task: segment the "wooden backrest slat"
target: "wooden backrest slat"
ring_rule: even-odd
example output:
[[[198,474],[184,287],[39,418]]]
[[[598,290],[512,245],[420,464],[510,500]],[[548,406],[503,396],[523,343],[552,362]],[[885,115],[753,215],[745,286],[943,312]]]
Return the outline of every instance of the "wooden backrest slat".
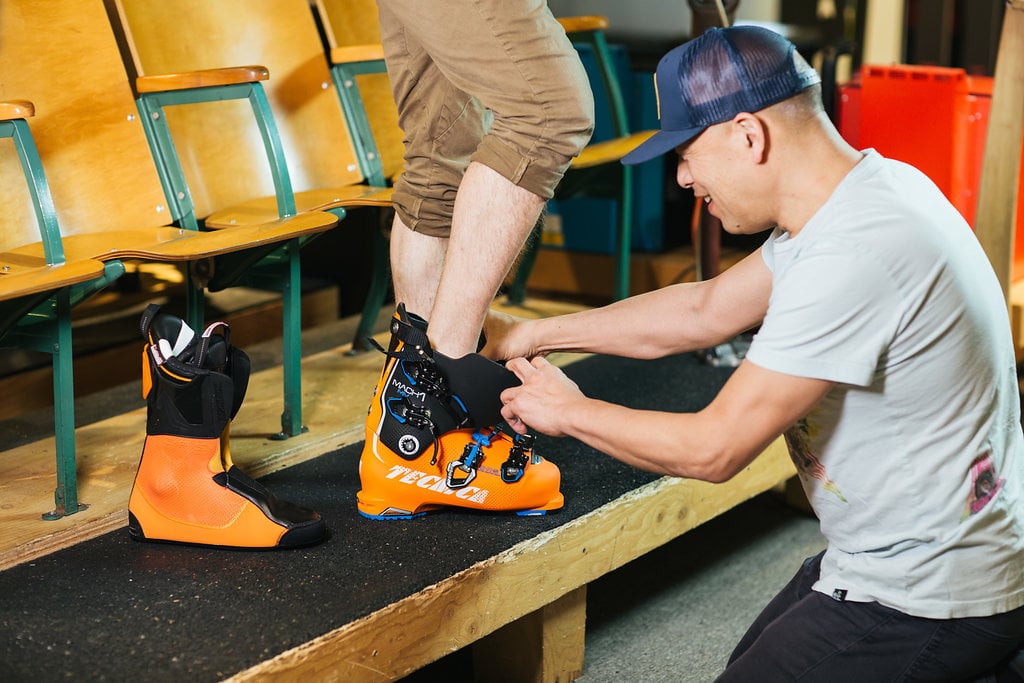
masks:
[[[135,77],[134,86],[137,93],[149,93],[219,86],[242,82],[266,81],[269,77],[269,71],[261,65],[246,66],[194,71],[181,74],[164,74],[147,77]]]
[[[356,50],[368,54],[368,46],[381,44],[381,38],[376,0],[315,0],[315,5],[328,42],[328,48],[337,56],[343,56],[346,49]],[[404,152],[403,133],[398,124],[397,112],[387,74],[367,74],[357,77],[359,89],[366,109],[374,139],[382,160],[385,176],[391,179],[401,171]]]
[[[165,225],[169,220],[163,194],[102,0],[63,0],[58,3],[42,3],[31,0],[3,0],[0,11],[0,100],[29,100],[35,105],[35,116],[28,122],[44,165],[63,235],[112,229]],[[39,241],[35,220],[26,219],[25,203],[8,197],[8,188],[24,187],[21,169],[10,148],[5,148],[0,161],[0,181],[6,192],[0,204],[0,248]]]
[[[332,89],[326,60],[308,0],[170,0],[162,3],[145,0],[111,0],[125,24],[120,28],[134,58],[139,77],[252,64],[267,66],[271,76],[264,84],[284,147],[294,190],[299,191],[356,184],[362,180],[338,100]],[[210,105],[167,107],[167,118],[193,193],[197,215],[206,216],[216,210],[251,198],[275,194],[261,140],[247,102],[221,102],[215,120],[209,116]]]

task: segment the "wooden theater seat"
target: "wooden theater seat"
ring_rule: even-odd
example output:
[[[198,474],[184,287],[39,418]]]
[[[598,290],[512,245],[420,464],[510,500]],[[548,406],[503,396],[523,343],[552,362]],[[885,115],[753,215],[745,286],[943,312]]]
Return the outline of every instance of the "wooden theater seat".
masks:
[[[62,288],[82,283],[103,276],[103,263],[90,258],[80,261],[68,260],[63,251],[61,237],[50,222],[39,220],[34,211],[34,207],[14,202],[11,198],[15,188],[23,186],[24,182],[13,178],[25,175],[22,158],[27,153],[21,147],[27,142],[32,143],[25,121],[35,115],[34,103],[24,100],[0,101],[0,137],[11,139],[15,152],[0,165],[4,180],[5,195],[0,204],[0,218],[3,224],[0,236],[0,300],[8,302],[38,295],[48,295]],[[21,255],[8,250],[22,245],[25,241],[51,245],[50,253],[37,256]],[[16,320],[9,320],[10,316],[0,315],[0,319],[10,324],[0,325],[0,333],[6,332]],[[40,188],[34,187],[29,191],[40,192]]]
[[[204,272],[218,272],[222,263],[238,270],[285,245],[295,252],[300,238],[329,229],[338,223],[337,215],[314,213],[211,233],[190,230],[165,197],[110,25],[101,0],[72,0],[53,5],[22,0],[11,0],[0,7],[0,100],[28,100],[35,106],[31,137],[39,154],[23,168],[39,170],[29,182],[34,191],[25,199],[4,199],[4,214],[50,215],[54,230],[59,231],[64,259],[69,262],[92,259],[120,266],[121,259],[140,259],[205,265]],[[29,262],[46,260],[54,247],[52,240],[40,240],[34,221],[18,220],[5,224],[4,259]],[[78,510],[78,502],[67,480],[62,502],[59,490],[57,516]],[[62,389],[55,388],[55,402],[73,400],[69,365],[58,374],[67,381]],[[193,323],[202,317],[201,296],[194,296],[188,314]],[[70,454],[65,454],[67,479],[75,480],[72,436]],[[71,433],[73,421],[66,420],[58,435],[59,442]],[[8,160],[4,172],[10,171],[15,162]],[[70,346],[69,327],[65,345]],[[46,338],[56,340],[56,331]]]
[[[74,429],[71,318],[72,307],[123,274],[124,268],[117,260],[106,264],[91,258],[80,259],[66,256],[49,190],[27,122],[35,113],[34,103],[24,100],[0,101],[0,187],[4,188],[0,202],[0,347],[39,351],[50,355],[53,375],[56,486],[54,490],[54,508],[42,516],[52,520],[78,510]],[[18,253],[27,246],[31,246],[31,253]]]
[[[170,174],[199,179],[192,186],[203,188],[191,196],[195,213],[208,229],[235,226],[301,211],[324,210],[341,214],[355,207],[391,208],[391,190],[367,160],[333,91],[316,24],[306,0],[282,0],[258,5],[244,0],[225,0],[213,3],[201,0],[155,3],[138,0],[108,0],[111,19],[121,42],[126,67],[132,73],[140,106],[154,115],[151,137],[159,138],[164,120],[178,147],[189,151],[179,153]],[[220,115],[231,122],[225,129],[212,130],[201,112],[188,105],[191,91],[171,90],[175,83],[185,83],[197,73],[222,73],[225,68],[258,63],[265,71],[250,74],[251,92],[246,93],[252,106],[223,104]],[[369,333],[387,291],[387,251],[384,237],[375,231],[373,282],[368,305],[356,335],[356,347]],[[163,154],[169,157],[174,151],[165,148]]]

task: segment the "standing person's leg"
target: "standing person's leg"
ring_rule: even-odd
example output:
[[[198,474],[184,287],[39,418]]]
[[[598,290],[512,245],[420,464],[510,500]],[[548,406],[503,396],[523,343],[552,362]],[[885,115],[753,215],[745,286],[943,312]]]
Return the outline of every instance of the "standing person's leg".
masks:
[[[415,232],[407,227],[396,212],[391,235],[390,247],[391,272],[396,303],[405,303],[407,310],[428,317],[433,306],[448,248],[448,238],[428,235],[421,232]]]
[[[473,161],[466,172],[456,200],[452,231],[441,279],[431,316],[431,340],[436,349],[452,357],[459,357],[477,350],[478,339],[487,311],[503,280],[534,226],[546,201],[530,191],[515,185],[489,167]],[[480,228],[489,225],[496,228],[490,234]]]
[[[434,267],[442,250],[446,256],[432,307],[415,311],[431,319],[430,337],[436,349],[456,357],[475,350],[485,312],[572,157],[582,149],[592,129],[593,105],[586,77],[576,53],[542,0],[466,0],[434,3],[417,0],[387,0],[381,3],[382,33],[407,147],[405,172],[396,188],[397,228],[406,227],[430,237],[452,237],[446,246],[401,235],[392,250],[394,272],[419,273],[419,281],[402,283],[403,274],[396,275],[396,299],[409,295],[420,304],[431,295],[426,285],[409,292],[416,284],[430,285],[414,247],[425,251]],[[478,124],[484,108],[493,113],[494,121],[486,134]],[[469,156],[478,163],[464,171]],[[401,31],[385,30],[388,24],[401,26]]]
[[[424,1],[425,18],[409,19],[401,2],[383,0],[378,3],[382,39],[392,88],[404,136],[405,160],[403,172],[396,182],[394,199],[395,211],[390,248],[391,270],[396,302],[404,303],[409,311],[424,317],[429,317],[440,281],[447,250],[456,193],[470,158],[485,134],[485,112],[477,101],[451,83],[437,67],[428,51],[407,24],[426,21],[428,35],[435,30],[433,9],[443,3]]]
[[[535,514],[562,507],[559,468],[532,451],[532,438],[500,431],[500,392],[512,374],[480,356],[464,356],[475,349],[484,317],[502,280],[573,155],[582,148],[592,127],[592,101],[578,57],[542,0],[379,0],[382,36],[406,147],[404,171],[393,192],[396,216],[392,238],[392,268],[398,305],[382,374],[368,412],[357,502],[361,515],[377,519],[410,518],[447,505]],[[485,129],[485,108],[494,114],[489,131]]]
[[[471,163],[463,179],[455,203],[453,227],[450,239],[427,235],[407,229],[397,216],[392,236],[391,258],[396,300],[405,303],[410,311],[430,312],[431,341],[435,349],[453,357],[460,357],[475,350],[483,318],[503,279],[536,222],[545,201],[531,192],[515,185],[492,169],[479,163]],[[497,216],[506,225],[506,229],[494,231],[490,239],[480,240],[483,233],[477,226],[492,224]],[[472,286],[468,286],[466,274],[473,274]],[[444,303],[435,307],[436,300]]]

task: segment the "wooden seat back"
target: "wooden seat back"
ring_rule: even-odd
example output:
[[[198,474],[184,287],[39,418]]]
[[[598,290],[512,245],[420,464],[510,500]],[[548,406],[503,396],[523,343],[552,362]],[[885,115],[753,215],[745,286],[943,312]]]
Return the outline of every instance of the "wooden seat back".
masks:
[[[333,63],[340,61],[343,51],[361,48],[379,47],[381,38],[376,0],[315,0],[315,8],[322,27],[328,53]],[[387,73],[367,73],[356,77],[357,86],[368,118],[372,135],[382,162],[385,178],[395,178],[402,170],[404,150],[403,133],[398,124],[397,108],[394,101]]]
[[[32,0],[5,0],[0,6],[0,100],[30,100],[36,108],[30,127],[44,167],[63,236],[102,231],[167,225],[170,221],[163,193],[101,0],[63,0],[59,3],[39,3]],[[5,229],[0,236],[0,248],[5,249],[41,240],[28,203],[2,201],[0,211]],[[22,175],[15,155],[3,153],[0,168],[5,188],[8,179]]]
[[[92,259],[67,261],[49,190],[27,122],[34,114],[34,104],[25,100],[0,101],[0,186],[5,190],[0,204],[0,345],[10,329],[22,322],[22,318],[38,304],[60,289],[104,278],[103,262]],[[35,255],[23,255],[10,251],[37,241],[41,246]],[[113,267],[111,278],[119,275]]]
[[[175,0],[164,2],[141,0],[108,0],[129,69],[141,77],[252,64],[268,67],[271,77],[263,83],[277,125],[295,192],[324,188],[352,186],[364,180],[333,88],[314,19],[307,0],[277,0],[263,4],[244,0]],[[222,102],[217,116],[218,126],[211,126],[206,106],[183,105],[166,108],[167,119],[192,191],[197,215],[204,218],[218,209],[275,193],[260,135],[247,102]]]

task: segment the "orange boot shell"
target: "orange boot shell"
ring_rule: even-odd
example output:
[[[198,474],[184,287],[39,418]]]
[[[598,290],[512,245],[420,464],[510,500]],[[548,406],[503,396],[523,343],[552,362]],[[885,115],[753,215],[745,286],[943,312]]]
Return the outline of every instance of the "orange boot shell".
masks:
[[[147,540],[161,540],[206,545],[259,548],[277,547],[287,528],[273,522],[252,502],[214,480],[215,475],[225,473],[221,460],[220,439],[199,439],[160,435],[148,436],[129,502],[129,510],[135,521],[133,534]]]
[[[521,515],[540,514],[561,508],[564,501],[560,490],[560,472],[556,465],[527,451],[521,454],[526,463],[510,476],[503,477],[503,470],[517,448],[515,439],[498,430],[461,429],[443,434],[438,441],[436,458],[426,454],[413,462],[398,457],[376,439],[372,432],[367,434],[367,444],[362,454],[359,471],[362,487],[357,496],[358,511],[364,516],[376,519],[416,517],[444,507],[458,507],[489,511],[513,511]],[[476,448],[480,461],[467,466],[465,454]]]
[[[532,453],[533,437],[511,436],[493,427],[473,427],[499,416],[493,408],[480,412],[480,405],[488,400],[487,391],[453,392],[450,373],[459,363],[470,362],[474,374],[480,367],[483,358],[450,359],[439,356],[447,365],[443,369],[437,362],[426,335],[426,321],[408,314],[400,304],[391,326],[391,340],[383,370],[368,411],[365,442],[360,461],[361,490],[357,494],[357,508],[363,516],[376,519],[412,518],[446,506],[537,515],[563,506],[558,466]],[[467,405],[461,395],[476,394],[476,405]]]

